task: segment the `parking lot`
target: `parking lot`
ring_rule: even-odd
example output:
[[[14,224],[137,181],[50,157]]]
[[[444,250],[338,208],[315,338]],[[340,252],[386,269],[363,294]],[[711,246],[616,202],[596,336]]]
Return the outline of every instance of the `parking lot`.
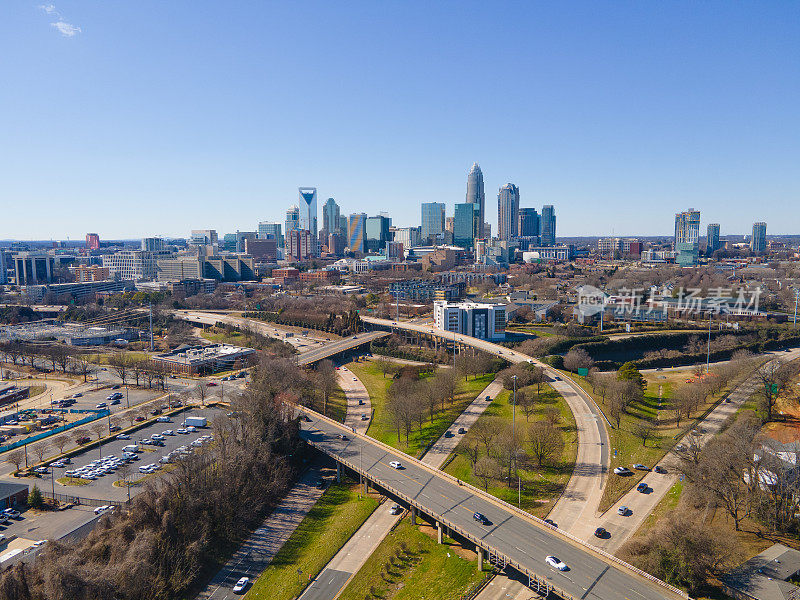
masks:
[[[54,486],[56,494],[66,494],[100,500],[125,501],[128,497],[128,490],[125,486],[117,487],[112,484],[120,478],[119,472],[115,470],[99,476],[95,480],[81,479],[86,485],[62,485],[56,480],[65,476],[66,471],[71,472],[88,466],[92,462],[111,456],[123,458],[123,448],[130,445],[138,445],[137,458],[131,462],[131,474],[128,478],[136,480],[146,476],[139,472],[139,467],[151,464],[159,464],[160,459],[180,446],[188,446],[202,435],[209,435],[212,421],[215,416],[222,413],[222,409],[216,408],[195,409],[191,408],[172,417],[172,422],[156,422],[134,432],[129,439],[116,438],[97,448],[89,449],[73,457],[71,463],[62,468],[53,468],[49,474],[43,474],[38,486],[49,492]],[[198,428],[195,433],[177,433],[187,416],[205,416],[209,425],[204,429]],[[163,446],[143,444],[143,440],[151,440],[154,434],[163,435]],[[142,487],[134,484],[130,489],[131,497],[140,491]],[[172,435],[164,435],[165,430],[172,430]]]
[[[69,408],[78,409],[95,409],[99,403],[111,404],[106,398],[113,393],[119,393],[123,395],[118,404],[109,407],[113,413],[126,409],[129,403],[131,407],[152,400],[164,394],[162,390],[148,389],[126,388],[122,386],[115,390],[109,386],[98,389],[90,388],[84,388],[70,395],[76,402]],[[42,407],[47,407],[50,403],[50,398],[48,395],[42,402]],[[74,399],[76,393],[82,394]],[[58,400],[61,398],[53,398],[53,400]]]
[[[6,548],[26,548],[39,540],[52,540],[61,538],[96,518],[94,507],[82,506],[76,506],[69,509],[55,512],[51,511],[43,512],[30,510],[23,507],[20,517],[16,519],[11,519],[4,525],[0,524],[0,534],[5,535],[5,541],[0,544],[0,553],[5,552]],[[17,538],[8,543],[14,535]]]

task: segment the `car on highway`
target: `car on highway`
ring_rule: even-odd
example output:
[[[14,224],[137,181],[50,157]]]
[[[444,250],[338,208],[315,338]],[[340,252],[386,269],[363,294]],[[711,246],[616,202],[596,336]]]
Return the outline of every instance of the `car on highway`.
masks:
[[[79,398],[83,397],[83,393],[82,393],[79,392],[72,395],[72,398]]]
[[[621,516],[626,516],[628,513],[629,509],[627,506],[623,505],[617,508],[617,514]]]
[[[249,577],[241,577],[237,582],[232,589],[233,593],[242,594],[248,586],[249,582]]]
[[[98,515],[102,514],[113,508],[111,505],[103,505],[94,509],[94,514]]]
[[[121,388],[122,387],[118,384],[116,384],[111,387],[112,390],[117,390]]]
[[[466,429],[464,427],[460,427],[458,430],[458,434],[466,434]]]
[[[484,525],[488,524],[488,520],[482,513],[476,512],[473,515],[473,519],[477,522]]]
[[[401,463],[398,461],[391,461],[388,465],[395,469],[401,469],[402,467]]]
[[[491,402],[492,401],[492,397],[488,395],[485,398],[485,399],[487,402]]]
[[[102,409],[107,407],[107,403],[105,402],[101,402],[96,405],[96,409]]]
[[[399,514],[402,510],[400,506],[397,504],[393,504],[390,508],[390,514],[395,515]]]
[[[450,438],[455,436],[454,435],[451,430],[447,430],[444,435],[445,435],[446,438]]]
[[[550,566],[560,571],[566,571],[569,567],[563,562],[554,556],[550,555],[545,558],[545,562]]]
[[[343,434],[338,434],[337,437],[338,439],[343,440],[347,440],[348,438]]]
[[[594,532],[594,536],[598,538],[604,538],[608,533],[606,529],[602,527],[598,527]]]
[[[638,463],[637,463],[633,465],[633,469],[645,471],[650,471],[650,468],[645,465]]]
[[[637,485],[636,489],[638,492],[643,493],[647,492],[648,488],[648,486],[645,482],[641,482]]]
[[[632,473],[630,470],[625,467],[620,466],[615,468],[614,467],[613,473],[619,475],[628,475]]]
[[[667,473],[667,469],[665,467],[658,465],[656,465],[653,469],[654,472],[660,474],[665,474]]]
[[[353,377],[353,381],[357,381],[357,377]]]
[[[362,414],[360,418],[361,418],[362,421],[366,421],[369,420],[369,416],[366,414]]]

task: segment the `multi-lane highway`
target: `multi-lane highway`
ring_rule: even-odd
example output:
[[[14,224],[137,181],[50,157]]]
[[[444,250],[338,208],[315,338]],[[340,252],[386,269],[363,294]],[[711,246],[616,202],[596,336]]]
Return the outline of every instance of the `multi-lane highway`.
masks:
[[[301,435],[309,443],[370,479],[409,505],[418,509],[485,550],[488,557],[512,567],[548,586],[562,597],[586,600],[652,600],[668,598],[686,598],[684,594],[620,562],[500,501],[469,486],[457,483],[453,478],[368,437],[353,433],[344,426],[310,411],[305,411],[311,420],[303,423]],[[555,555],[570,567],[564,572],[550,568],[544,560],[549,555]],[[484,524],[477,522],[472,515],[477,512],[484,514],[489,521]],[[400,470],[389,465],[394,460],[403,464]]]

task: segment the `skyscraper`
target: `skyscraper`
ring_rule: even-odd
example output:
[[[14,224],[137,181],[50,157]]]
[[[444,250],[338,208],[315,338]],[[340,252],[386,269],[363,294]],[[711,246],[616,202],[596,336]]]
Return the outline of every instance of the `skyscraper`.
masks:
[[[391,226],[391,218],[384,215],[379,215],[372,217],[368,217],[366,223],[367,250],[371,252],[376,252],[384,248],[386,243],[390,238],[389,230]]]
[[[555,245],[556,235],[556,217],[553,205],[546,205],[542,207],[540,226],[541,246],[550,246]]]
[[[163,238],[155,237],[148,237],[146,238],[142,238],[141,243],[141,250],[151,252],[157,252],[165,250],[165,243]]]
[[[767,245],[766,242],[766,236],[767,224],[764,222],[757,222],[753,224],[751,243],[750,246],[753,253],[762,253],[766,252]]]
[[[322,222],[323,228],[330,234],[339,232],[340,220],[340,208],[333,198],[328,198],[323,206],[322,213],[323,217]]]
[[[466,202],[471,204],[475,204],[479,206],[479,225],[477,233],[477,237],[483,237],[482,229],[485,218],[485,198],[483,174],[477,162],[473,164],[468,176]]]
[[[276,239],[278,247],[283,247],[284,243],[281,226],[282,224],[268,221],[258,222],[258,239]]]
[[[364,254],[366,251],[366,227],[367,217],[366,213],[354,213],[350,215],[348,231],[348,246],[352,252]]]
[[[699,255],[699,238],[700,212],[691,208],[689,210],[675,214],[675,221],[674,248],[676,254],[676,263],[682,266],[691,266],[697,264]]]
[[[98,250],[100,246],[100,239],[98,233],[86,233],[86,245],[87,249],[92,250]]]
[[[508,183],[499,189],[498,196],[498,239],[507,241],[518,236],[519,202],[519,188],[512,183]]]
[[[190,244],[200,246],[212,246],[218,243],[218,234],[216,230],[207,229],[207,230],[191,230]]]
[[[710,256],[717,250],[720,248],[720,224],[716,223],[712,223],[707,226],[707,237],[706,254]]]
[[[466,248],[472,248],[480,222],[479,214],[479,205],[475,203],[455,204],[454,221],[454,244]]]
[[[310,231],[315,239],[318,233],[317,222],[317,192],[316,188],[309,188],[299,187],[299,228]]]
[[[540,221],[538,211],[534,208],[520,208],[519,212],[518,235],[522,237],[532,237],[540,235]]]
[[[427,240],[432,237],[434,238],[441,237],[444,231],[445,225],[445,203],[431,202],[429,203],[422,203],[421,208],[421,215],[422,219],[421,226],[421,233],[423,240]]]
[[[287,241],[291,232],[299,228],[299,217],[300,211],[298,205],[293,205],[288,209],[286,213],[285,228],[285,237]]]

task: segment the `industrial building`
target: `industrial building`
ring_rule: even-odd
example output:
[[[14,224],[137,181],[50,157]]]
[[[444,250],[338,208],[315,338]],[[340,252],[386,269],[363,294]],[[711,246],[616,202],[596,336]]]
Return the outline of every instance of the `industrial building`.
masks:
[[[257,352],[253,349],[224,344],[212,344],[207,346],[182,346],[170,352],[154,356],[153,361],[162,364],[169,372],[187,374],[204,374],[248,366],[254,363]]]

